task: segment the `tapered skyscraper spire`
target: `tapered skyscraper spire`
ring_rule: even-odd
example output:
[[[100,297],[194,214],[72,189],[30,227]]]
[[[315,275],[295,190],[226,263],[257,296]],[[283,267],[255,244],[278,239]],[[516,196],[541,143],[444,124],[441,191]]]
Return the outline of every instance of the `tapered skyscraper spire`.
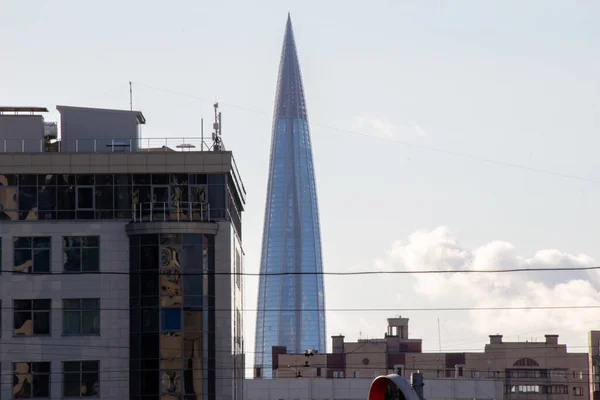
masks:
[[[256,332],[255,375],[267,378],[272,377],[272,346],[285,346],[288,353],[302,353],[309,349],[326,352],[325,313],[320,230],[312,152],[305,99],[291,19],[288,14],[277,85],[274,114],[262,250],[257,319]]]

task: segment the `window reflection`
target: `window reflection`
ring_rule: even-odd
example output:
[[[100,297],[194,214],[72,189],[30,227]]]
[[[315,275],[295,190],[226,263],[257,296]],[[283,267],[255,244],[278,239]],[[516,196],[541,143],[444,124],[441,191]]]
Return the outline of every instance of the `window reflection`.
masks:
[[[165,396],[165,394],[169,395],[179,393],[181,392],[182,377],[181,370],[165,370],[161,372],[161,383],[163,395],[160,399],[167,400],[178,400],[182,398],[179,396]]]
[[[232,217],[237,230],[241,229],[239,222],[239,202],[227,187],[225,174],[104,174],[100,175],[84,174],[79,175],[55,174],[21,175],[0,175],[0,220],[15,220],[94,219],[132,219],[134,208],[144,208],[140,215],[149,217],[153,208],[156,218],[174,220],[189,219],[218,219],[225,218],[228,210]],[[211,212],[209,217],[208,212],[209,207]]]
[[[13,364],[13,385],[12,392],[14,398],[38,398],[36,397],[46,398],[50,398],[50,362],[18,362]]]
[[[181,289],[182,283],[182,279],[180,267],[180,252],[179,248],[171,247],[162,247],[160,251],[161,262],[160,279],[160,303],[162,307],[169,307],[179,305],[182,303]]]
[[[153,396],[163,399],[203,399],[210,379],[214,381],[215,375],[208,372],[208,359],[215,359],[213,338],[210,342],[209,321],[214,324],[214,303],[203,301],[203,295],[210,295],[208,281],[215,276],[201,274],[204,267],[208,273],[212,260],[213,237],[204,235],[172,234],[130,236],[130,247],[132,252],[140,255],[131,258],[131,266],[133,285],[140,285],[140,291],[131,291],[138,299],[132,298],[131,325],[131,356],[133,360],[131,375],[132,397]],[[190,297],[182,302],[182,285]],[[211,311],[203,311],[206,306],[213,307]],[[208,344],[209,350],[205,354],[204,349]],[[154,385],[150,379],[155,379]]]
[[[2,213],[0,215],[0,219],[5,220],[17,220],[18,216],[17,189],[16,187],[12,187],[0,186],[0,205]]]
[[[160,335],[160,356],[163,361],[161,364],[163,369],[181,368],[181,363],[183,344],[181,332],[165,332]]]
[[[202,325],[203,314],[201,310],[186,310],[184,313],[184,381],[185,386],[184,389],[186,395],[196,394],[198,399],[202,398],[204,374],[204,369],[202,356],[203,342],[203,332]]]

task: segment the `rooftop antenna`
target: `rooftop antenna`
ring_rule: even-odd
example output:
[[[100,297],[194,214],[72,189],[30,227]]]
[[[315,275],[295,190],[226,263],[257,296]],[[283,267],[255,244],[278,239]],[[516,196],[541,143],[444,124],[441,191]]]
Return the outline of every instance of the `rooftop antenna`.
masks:
[[[133,82],[129,81],[129,93],[130,107],[130,111],[134,110],[133,109],[132,104],[132,83]]]
[[[203,118],[201,118],[201,151],[203,151],[204,143],[204,127]]]
[[[218,101],[213,105],[214,109],[214,119],[213,128],[214,130],[212,135],[213,143],[213,151],[220,151],[222,147],[221,136],[221,113],[218,109]]]
[[[441,340],[440,325],[440,321],[438,317],[437,322],[438,332],[438,336],[439,352],[441,353],[442,350],[441,345]]]

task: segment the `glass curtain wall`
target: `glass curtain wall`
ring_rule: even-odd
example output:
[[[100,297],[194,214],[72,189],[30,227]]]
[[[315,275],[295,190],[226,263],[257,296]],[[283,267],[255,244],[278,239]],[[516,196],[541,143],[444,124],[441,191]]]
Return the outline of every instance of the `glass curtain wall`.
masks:
[[[260,276],[256,333],[255,373],[258,377],[269,378],[272,374],[272,346],[285,346],[288,353],[302,353],[308,349],[326,351],[325,314],[325,303],[322,270],[321,242],[315,178],[307,113],[295,42],[290,19],[288,18],[282,53],[275,106],[263,238]]]
[[[150,234],[130,237],[131,370],[131,399],[213,399],[215,394],[214,279],[214,237],[208,235],[190,234]]]

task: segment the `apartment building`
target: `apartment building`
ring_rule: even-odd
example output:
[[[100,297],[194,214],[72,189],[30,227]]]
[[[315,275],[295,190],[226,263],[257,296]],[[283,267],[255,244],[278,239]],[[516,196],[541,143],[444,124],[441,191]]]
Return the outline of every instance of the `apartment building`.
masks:
[[[38,107],[0,108],[0,256],[1,260],[0,289],[2,309],[0,351],[0,398],[48,398],[93,397],[104,399],[241,399],[243,394],[244,361],[243,348],[243,253],[241,237],[245,190],[231,152],[200,137],[184,139],[142,139],[141,130],[146,121],[142,112],[59,106],[60,122],[53,123],[43,120],[47,109]]]
[[[287,381],[296,378],[315,380],[357,379],[369,382],[378,376],[396,373],[408,379],[414,371],[422,373],[425,380],[425,396],[428,400],[439,399],[505,399],[516,400],[545,397],[560,400],[589,400],[588,373],[590,360],[587,353],[570,353],[565,344],[559,344],[558,335],[546,335],[543,342],[504,342],[501,335],[490,335],[490,341],[481,352],[431,353],[422,353],[422,340],[408,337],[409,318],[388,318],[388,329],[382,338],[360,339],[355,342],[346,342],[344,336],[332,336],[332,352],[324,354],[287,354],[285,347],[273,347],[274,376],[278,378],[272,381],[255,379],[246,384],[251,395],[253,388],[266,385],[279,394],[286,384],[274,382],[278,380]],[[597,350],[600,337],[600,332],[594,336]],[[290,393],[290,397],[280,396],[279,398],[299,398]],[[366,398],[367,390],[362,395]]]

